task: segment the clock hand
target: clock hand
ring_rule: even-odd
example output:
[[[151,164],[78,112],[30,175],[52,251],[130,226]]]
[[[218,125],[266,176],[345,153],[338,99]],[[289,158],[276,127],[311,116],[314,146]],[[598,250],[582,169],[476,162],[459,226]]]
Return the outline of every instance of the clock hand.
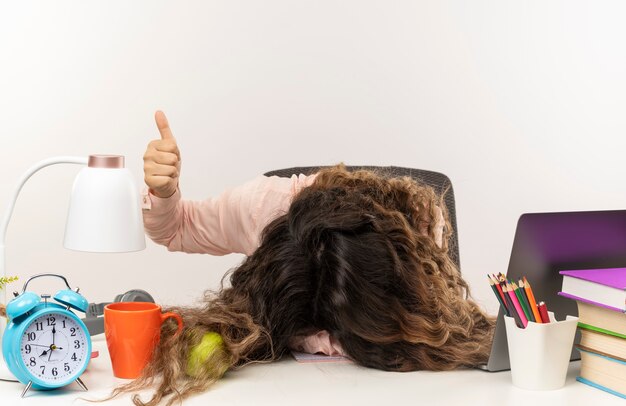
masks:
[[[53,326],[52,332],[53,338],[53,343],[52,343],[54,346],[55,342],[55,334],[56,332],[54,324]]]
[[[51,355],[52,353],[52,349],[48,349],[50,350],[44,350],[40,356],[39,357],[43,356],[48,354],[48,351]],[[55,347],[54,349],[62,350],[64,348],[62,347]]]

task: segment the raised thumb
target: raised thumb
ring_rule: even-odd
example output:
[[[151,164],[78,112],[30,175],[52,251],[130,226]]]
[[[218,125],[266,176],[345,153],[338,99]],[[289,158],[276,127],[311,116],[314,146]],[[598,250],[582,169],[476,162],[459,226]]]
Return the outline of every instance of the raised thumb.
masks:
[[[162,139],[173,139],[174,137],[171,130],[169,126],[168,120],[163,112],[159,110],[155,114],[155,120]]]

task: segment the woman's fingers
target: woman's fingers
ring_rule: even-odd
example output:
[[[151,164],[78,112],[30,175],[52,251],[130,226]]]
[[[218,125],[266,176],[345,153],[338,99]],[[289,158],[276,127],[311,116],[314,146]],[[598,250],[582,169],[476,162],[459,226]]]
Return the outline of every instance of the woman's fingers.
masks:
[[[152,161],[158,164],[166,165],[175,166],[179,164],[179,159],[177,155],[173,153],[169,152],[163,152],[155,150],[146,154],[146,160]]]
[[[158,164],[154,162],[149,162],[144,165],[144,171],[147,176],[167,176],[173,178],[177,178],[179,175],[179,171],[175,166]]]

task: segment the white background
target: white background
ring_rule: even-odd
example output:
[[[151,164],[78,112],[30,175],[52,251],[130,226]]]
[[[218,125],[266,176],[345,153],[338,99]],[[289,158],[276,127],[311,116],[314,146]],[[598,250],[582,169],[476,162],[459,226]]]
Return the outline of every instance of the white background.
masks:
[[[455,187],[463,275],[470,283],[474,296],[493,314],[498,305],[486,282],[485,273],[506,272],[516,221],[522,212],[625,208],[626,200],[625,170],[626,52],[626,4],[620,1],[292,1],[55,1],[0,2],[0,210],[4,210],[15,183],[25,170],[39,160],[56,155],[123,154],[141,189],[143,182],[142,156],[149,140],[159,137],[152,118],[156,108],[166,111],[183,156],[181,190],[186,199],[203,199],[272,169],[292,166],[334,164],[407,166],[445,172]],[[92,301],[104,301],[135,287],[149,290],[162,304],[193,304],[205,288],[217,288],[223,272],[239,263],[243,257],[171,253],[149,241],[147,250],[130,254],[93,254],[72,252],[61,248],[71,185],[79,167],[69,165],[50,167],[34,175],[22,191],[7,233],[7,273],[24,277],[44,271],[61,272]],[[54,293],[60,286],[54,280],[42,289]]]

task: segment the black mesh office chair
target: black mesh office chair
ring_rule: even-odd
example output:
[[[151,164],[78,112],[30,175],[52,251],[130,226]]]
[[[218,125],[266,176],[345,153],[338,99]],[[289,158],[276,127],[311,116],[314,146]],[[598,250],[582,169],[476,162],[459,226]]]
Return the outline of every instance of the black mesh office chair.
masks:
[[[458,245],[458,236],[456,220],[455,201],[454,194],[451,182],[447,176],[441,173],[426,170],[389,166],[385,167],[377,166],[347,166],[347,170],[357,170],[361,169],[374,170],[393,176],[408,176],[424,184],[431,186],[436,192],[441,193],[445,192],[444,199],[453,230],[449,243],[449,253],[451,258],[460,270],[460,259]],[[325,166],[311,166],[307,167],[295,167],[275,170],[265,173],[265,176],[269,176],[290,177],[295,174],[301,174],[308,175],[316,172]]]

